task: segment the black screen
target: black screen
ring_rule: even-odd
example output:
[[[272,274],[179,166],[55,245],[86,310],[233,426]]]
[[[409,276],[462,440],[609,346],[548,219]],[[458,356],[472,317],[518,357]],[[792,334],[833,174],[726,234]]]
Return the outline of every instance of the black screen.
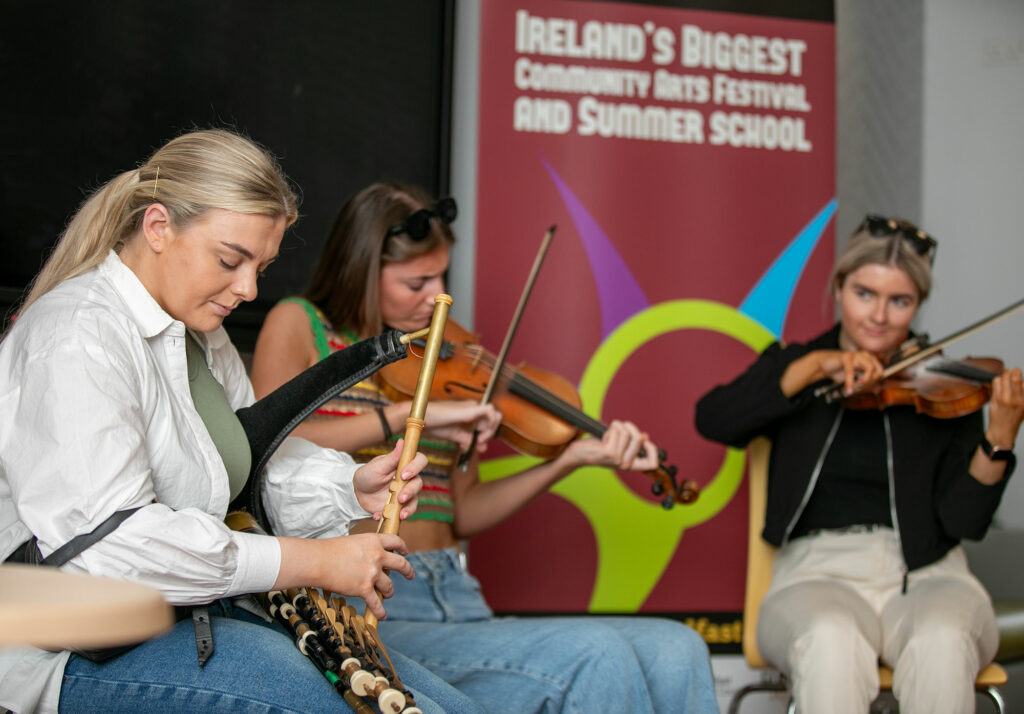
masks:
[[[373,180],[394,179],[415,182],[438,194],[446,189],[451,7],[445,0],[397,0],[362,2],[249,0],[229,2],[203,0],[70,2],[0,0],[3,21],[0,33],[3,102],[0,109],[0,304],[4,311],[17,301],[55,242],[65,223],[88,193],[121,171],[132,169],[171,137],[194,128],[231,127],[270,148],[301,193],[300,219],[286,235],[280,257],[263,279],[257,301],[236,311],[226,324],[240,349],[249,349],[265,312],[279,298],[303,289],[332,220],[345,198]]]

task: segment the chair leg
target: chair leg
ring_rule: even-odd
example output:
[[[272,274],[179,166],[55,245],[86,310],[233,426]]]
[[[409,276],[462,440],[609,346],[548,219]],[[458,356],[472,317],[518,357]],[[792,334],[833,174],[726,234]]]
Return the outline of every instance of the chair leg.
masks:
[[[982,689],[978,689],[977,692],[986,696],[992,701],[998,714],[1005,714],[1005,703],[1000,693],[996,687],[992,686],[989,686]]]
[[[730,703],[728,714],[738,714],[741,700],[750,693],[757,692],[789,692],[788,682],[784,679],[777,681],[767,681],[750,684],[743,687],[735,693]],[[976,689],[978,694],[985,696],[991,700],[998,714],[1005,714],[1005,702],[998,689],[993,686]],[[796,714],[795,699],[790,695],[787,708],[787,714]]]
[[[747,695],[753,692],[763,691],[766,692],[784,692],[788,691],[788,686],[785,680],[779,681],[767,681],[750,684],[743,687],[735,693],[730,703],[728,714],[738,714],[741,700]]]
[[[898,702],[894,699],[890,690],[882,690],[869,707],[870,714],[899,714],[899,707]]]
[[[996,710],[997,714],[1005,714],[1005,702],[997,688],[993,686],[982,687],[976,689],[977,694],[987,697],[991,700]],[[875,709],[879,702],[877,699],[872,705],[871,710],[872,714],[898,714],[899,710],[898,702],[894,702],[896,708],[892,709],[887,706],[883,709]],[[788,714],[794,714],[792,699],[791,704]]]

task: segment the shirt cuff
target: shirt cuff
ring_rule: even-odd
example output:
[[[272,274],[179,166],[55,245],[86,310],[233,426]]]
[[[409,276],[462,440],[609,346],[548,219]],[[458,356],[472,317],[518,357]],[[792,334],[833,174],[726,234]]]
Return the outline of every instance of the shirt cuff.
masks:
[[[271,536],[240,532],[234,532],[233,536],[238,549],[238,557],[236,573],[232,586],[232,592],[241,594],[266,592],[272,589],[279,576],[281,564],[281,551],[279,541]]]

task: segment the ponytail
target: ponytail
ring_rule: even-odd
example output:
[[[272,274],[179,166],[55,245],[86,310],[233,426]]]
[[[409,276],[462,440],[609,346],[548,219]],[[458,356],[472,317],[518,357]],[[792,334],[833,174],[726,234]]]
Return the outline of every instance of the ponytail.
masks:
[[[111,250],[119,251],[139,230],[142,218],[149,206],[158,201],[167,208],[176,227],[182,229],[191,221],[213,208],[285,218],[288,226],[297,219],[297,198],[274,157],[249,139],[227,130],[205,130],[182,135],[166,144],[138,169],[123,173],[106,183],[84,202],[67,226],[56,246],[32,284],[19,312],[62,282],[93,269],[102,262]]]

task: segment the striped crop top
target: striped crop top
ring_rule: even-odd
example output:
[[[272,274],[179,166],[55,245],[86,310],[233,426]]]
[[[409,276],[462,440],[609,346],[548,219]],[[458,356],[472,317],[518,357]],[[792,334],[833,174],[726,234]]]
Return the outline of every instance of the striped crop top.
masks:
[[[451,523],[453,519],[450,476],[457,457],[457,446],[451,441],[432,439],[426,433],[419,443],[419,451],[427,457],[428,465],[420,474],[424,483],[417,510],[409,520],[435,520]],[[375,380],[371,377],[328,401],[308,419],[330,419],[353,416],[371,411],[392,403],[380,390]],[[335,330],[326,317],[317,307],[304,298],[292,297],[281,302],[293,302],[302,306],[308,316],[320,360],[360,339],[348,329]],[[390,452],[399,436],[395,434],[389,442],[381,441],[350,454],[357,462],[364,463],[376,456]]]

